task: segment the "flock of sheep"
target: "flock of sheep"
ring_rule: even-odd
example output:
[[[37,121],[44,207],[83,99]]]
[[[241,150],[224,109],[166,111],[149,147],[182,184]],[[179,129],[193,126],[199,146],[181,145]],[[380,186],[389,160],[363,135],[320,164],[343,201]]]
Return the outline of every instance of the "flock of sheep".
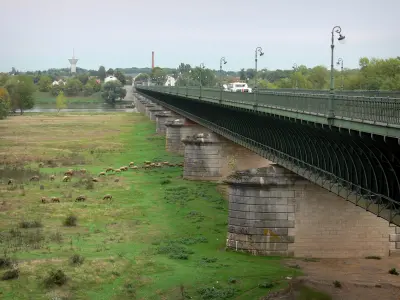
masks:
[[[115,168],[109,167],[105,169],[105,171],[99,173],[97,177],[105,176],[108,174],[117,174],[128,170],[129,169],[133,169],[133,170],[142,168],[143,169],[159,168],[165,166],[175,167],[176,166],[183,167],[183,163],[175,164],[170,163],[166,161],[164,162],[157,162],[145,161],[143,167],[136,166],[134,162],[130,162],[129,166],[123,166],[119,168]],[[74,174],[79,174],[83,175],[87,173],[86,169],[81,169],[78,171],[70,169],[65,172],[61,182],[70,182]],[[45,196],[40,199],[42,203],[52,202],[55,203],[60,203],[60,197],[52,197],[48,200]],[[85,195],[80,195],[74,200],[77,202],[81,202],[87,199]],[[40,177],[37,175],[30,177],[29,181],[39,181]],[[107,194],[103,196],[103,200],[112,200],[112,194]],[[49,178],[51,182],[56,179],[56,175],[52,174]],[[96,177],[91,177],[92,182],[99,182],[99,179]],[[14,185],[14,180],[9,178],[8,185]],[[117,182],[120,180],[117,178],[113,181]]]

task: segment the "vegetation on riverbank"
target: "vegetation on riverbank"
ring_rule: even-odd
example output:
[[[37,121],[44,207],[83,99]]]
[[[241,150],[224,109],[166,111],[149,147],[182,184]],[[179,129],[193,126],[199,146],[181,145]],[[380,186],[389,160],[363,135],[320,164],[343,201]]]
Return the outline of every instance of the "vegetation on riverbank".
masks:
[[[101,96],[101,92],[97,92],[88,97],[82,96],[69,97],[65,97],[65,100],[67,105],[71,103],[77,104],[82,103],[103,103],[104,101]],[[56,104],[56,100],[57,96],[53,96],[50,94],[51,93],[38,91],[34,93],[35,104]]]
[[[8,119],[0,122],[0,160],[8,166],[31,168],[41,172],[39,183],[15,176],[13,184],[7,185],[7,176],[0,184],[0,225],[2,238],[0,242],[0,257],[11,263],[0,265],[0,276],[13,269],[11,261],[18,261],[18,272],[10,275],[18,278],[0,282],[0,298],[5,299],[50,299],[57,297],[65,299],[256,299],[267,294],[270,289],[285,286],[287,276],[294,276],[298,270],[283,267],[279,258],[257,257],[225,250],[227,226],[227,203],[217,191],[215,183],[186,181],[181,178],[182,168],[178,166],[166,166],[149,169],[132,169],[115,175],[99,176],[99,182],[92,182],[89,176],[97,176],[108,167],[121,167],[133,162],[140,167],[146,161],[167,161],[174,164],[182,162],[182,157],[164,151],[164,138],[154,134],[155,126],[140,115],[126,113],[84,114],[31,114]],[[62,182],[63,174],[69,168],[87,170],[87,175],[72,175],[72,182]],[[60,203],[40,203],[42,197],[59,197]],[[82,202],[75,202],[75,198],[83,194],[87,199]],[[102,200],[106,194],[112,195],[112,200]],[[51,174],[57,175],[54,181],[48,180]]]

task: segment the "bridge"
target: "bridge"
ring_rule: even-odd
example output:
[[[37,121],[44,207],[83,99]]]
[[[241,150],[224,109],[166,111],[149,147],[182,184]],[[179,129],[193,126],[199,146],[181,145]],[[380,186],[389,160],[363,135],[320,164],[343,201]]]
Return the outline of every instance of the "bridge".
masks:
[[[185,118],[238,145],[250,150],[254,153],[275,163],[274,169],[275,175],[277,166],[281,166],[299,176],[337,195],[394,225],[400,226],[400,99],[387,97],[373,97],[285,91],[261,91],[257,93],[235,93],[214,89],[197,87],[136,86],[136,91],[148,100]],[[400,228],[392,228],[391,240],[400,251]],[[263,181],[269,180],[266,174],[248,175]],[[190,141],[184,139],[185,151]],[[288,178],[294,178],[285,171],[281,171]],[[233,179],[229,179],[232,185],[239,184]]]

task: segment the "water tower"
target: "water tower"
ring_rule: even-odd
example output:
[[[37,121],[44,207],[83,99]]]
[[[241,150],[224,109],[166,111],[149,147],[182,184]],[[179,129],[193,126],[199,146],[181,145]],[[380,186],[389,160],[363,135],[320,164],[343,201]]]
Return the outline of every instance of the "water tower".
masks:
[[[71,65],[70,69],[71,73],[72,75],[72,73],[76,73],[76,65],[78,61],[79,60],[75,58],[74,53],[74,48],[73,51],[73,56],[70,60],[69,58],[69,61]]]

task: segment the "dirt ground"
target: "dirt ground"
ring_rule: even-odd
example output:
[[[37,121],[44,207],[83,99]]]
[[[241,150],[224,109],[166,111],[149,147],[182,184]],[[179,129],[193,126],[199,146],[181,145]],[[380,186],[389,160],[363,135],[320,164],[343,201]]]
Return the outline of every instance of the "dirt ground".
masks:
[[[314,289],[331,295],[332,300],[400,300],[400,276],[392,275],[387,272],[391,269],[396,268],[398,272],[400,269],[400,257],[390,257],[379,260],[371,259],[323,259],[315,261],[311,261],[302,259],[295,259],[287,260],[286,264],[292,267],[296,266],[302,270],[305,275],[295,280],[292,286],[293,291],[303,284]],[[298,299],[295,291],[285,295],[277,295],[269,299],[280,299],[285,300]],[[338,280],[341,284],[341,288],[334,287],[333,282]]]

